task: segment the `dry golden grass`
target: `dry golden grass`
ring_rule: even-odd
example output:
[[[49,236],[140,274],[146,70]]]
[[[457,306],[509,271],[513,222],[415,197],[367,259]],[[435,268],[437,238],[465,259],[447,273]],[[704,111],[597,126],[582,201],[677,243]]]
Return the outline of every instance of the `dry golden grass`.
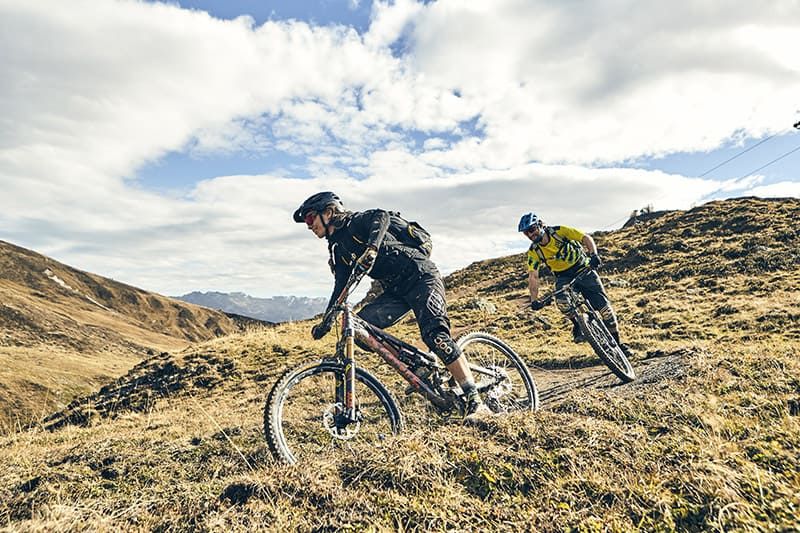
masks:
[[[449,279],[454,324],[459,330],[486,329],[504,338],[529,362],[544,399],[540,413],[493,418],[473,427],[431,416],[417,396],[406,397],[393,385],[408,416],[407,431],[377,447],[348,447],[293,467],[282,467],[269,457],[261,431],[264,399],[284,368],[332,352],[335,338],[311,341],[306,321],[219,338],[170,355],[151,358],[111,387],[73,405],[72,411],[93,413],[51,432],[39,427],[0,438],[0,522],[15,530],[318,531],[328,530],[525,531],[797,531],[800,527],[800,359],[798,311],[799,258],[788,268],[736,271],[735,259],[719,259],[720,275],[678,272],[694,265],[684,252],[671,253],[673,264],[644,262],[628,268],[612,266],[626,254],[623,246],[640,247],[655,234],[672,246],[670,224],[679,232],[706,224],[725,229],[713,216],[731,217],[730,210],[745,207],[753,214],[774,204],[775,225],[783,227],[785,204],[741,199],[687,213],[685,224],[674,222],[681,214],[665,214],[666,223],[618,244],[611,234],[597,237],[611,259],[604,277],[623,323],[623,332],[636,350],[637,381],[622,386],[601,367],[585,345],[573,345],[554,307],[544,311],[550,331],[518,309],[525,290],[518,257],[497,259],[460,272]],[[494,314],[472,308],[469,299],[477,295],[496,305]],[[371,355],[360,355],[363,365],[381,376],[391,376]],[[416,327],[406,320],[394,330],[401,338],[416,338]],[[791,241],[778,241],[766,254],[793,253]]]
[[[0,241],[0,434],[14,427],[22,427],[106,382],[123,374],[150,353],[179,350],[197,341],[236,331],[238,327],[222,313],[180,302],[72,268],[25,249]]]

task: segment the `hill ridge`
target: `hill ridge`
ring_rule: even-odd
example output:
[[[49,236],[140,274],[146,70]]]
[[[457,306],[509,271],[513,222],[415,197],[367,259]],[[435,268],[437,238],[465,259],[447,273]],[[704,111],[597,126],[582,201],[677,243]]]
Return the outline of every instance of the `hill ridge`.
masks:
[[[44,409],[58,409],[78,395],[87,393],[106,380],[119,376],[150,353],[183,348],[191,343],[239,331],[239,323],[222,313],[172,299],[68,266],[48,257],[4,241],[0,242],[0,379],[0,428],[12,423],[25,425],[33,418],[39,418]]]
[[[403,396],[404,383],[373,355],[358,353],[359,361],[399,396],[408,430],[381,446],[365,447],[352,440],[339,447],[321,445],[318,459],[286,469],[270,460],[261,432],[264,398],[284,369],[334,352],[334,334],[318,342],[309,337],[310,322],[285,323],[209,340],[176,352],[153,355],[127,375],[51,418],[52,432],[37,428],[0,438],[0,520],[19,529],[285,530],[698,531],[718,530],[793,531],[800,528],[797,511],[800,506],[800,274],[796,223],[800,200],[735,199],[661,216],[620,230],[594,233],[609,268],[601,273],[621,320],[621,332],[634,349],[638,380],[621,386],[584,344],[573,344],[563,318],[553,306],[540,311],[537,321],[523,308],[528,298],[522,254],[478,262],[447,277],[448,307],[455,334],[481,328],[504,339],[528,362],[543,398],[541,412],[494,417],[474,426],[434,416],[418,396]],[[408,341],[419,338],[416,323],[405,318],[391,332]],[[321,398],[321,411],[332,400]]]

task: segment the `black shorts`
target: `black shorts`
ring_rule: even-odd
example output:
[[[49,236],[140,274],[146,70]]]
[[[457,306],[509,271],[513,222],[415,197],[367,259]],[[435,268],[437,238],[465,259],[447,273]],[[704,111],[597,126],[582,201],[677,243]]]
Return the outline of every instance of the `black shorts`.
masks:
[[[450,324],[447,314],[444,284],[438,272],[424,272],[419,274],[415,280],[411,279],[399,286],[392,286],[385,288],[384,292],[373,301],[368,304],[356,314],[364,320],[382,329],[392,326],[401,320],[409,311],[413,312],[419,327],[422,338],[427,341],[431,332],[444,330],[450,335]]]

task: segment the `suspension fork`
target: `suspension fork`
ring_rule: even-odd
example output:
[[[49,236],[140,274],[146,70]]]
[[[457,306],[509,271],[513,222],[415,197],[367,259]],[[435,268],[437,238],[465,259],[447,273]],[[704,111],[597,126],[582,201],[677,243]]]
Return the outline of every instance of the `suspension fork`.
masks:
[[[339,377],[337,377],[337,400],[342,402],[344,409],[344,415],[349,422],[357,422],[358,415],[357,415],[355,391],[355,385],[356,379],[354,353],[354,329],[351,316],[352,311],[348,303],[343,314],[342,323],[344,355],[344,370],[343,383],[339,383]]]

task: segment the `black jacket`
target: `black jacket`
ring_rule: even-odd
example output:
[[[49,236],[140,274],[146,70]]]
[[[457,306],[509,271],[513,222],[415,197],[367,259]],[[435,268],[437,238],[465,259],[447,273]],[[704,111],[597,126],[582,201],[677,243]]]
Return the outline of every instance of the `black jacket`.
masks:
[[[386,292],[403,291],[409,284],[418,279],[420,274],[438,271],[432,262],[416,248],[402,243],[388,231],[390,216],[386,210],[374,209],[349,215],[343,225],[331,235],[327,236],[331,267],[335,277],[335,284],[328,307],[333,303],[348,280],[356,261],[371,244],[379,251],[369,275],[372,279],[380,280]]]

